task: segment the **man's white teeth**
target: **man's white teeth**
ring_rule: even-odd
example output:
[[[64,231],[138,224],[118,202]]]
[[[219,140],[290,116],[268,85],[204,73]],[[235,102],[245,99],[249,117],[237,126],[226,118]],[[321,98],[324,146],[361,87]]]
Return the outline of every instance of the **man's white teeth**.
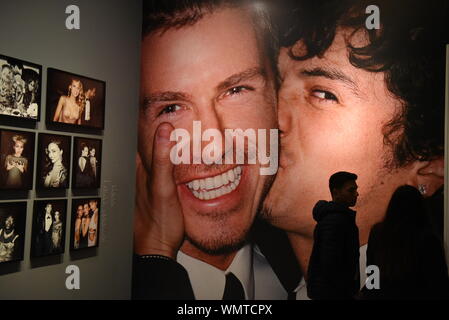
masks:
[[[232,169],[219,175],[213,177],[209,177],[205,179],[199,179],[191,181],[187,184],[188,187],[192,192],[196,198],[203,200],[209,200],[217,198],[223,195],[231,192],[236,189],[240,182],[242,169],[239,165],[238,167]]]

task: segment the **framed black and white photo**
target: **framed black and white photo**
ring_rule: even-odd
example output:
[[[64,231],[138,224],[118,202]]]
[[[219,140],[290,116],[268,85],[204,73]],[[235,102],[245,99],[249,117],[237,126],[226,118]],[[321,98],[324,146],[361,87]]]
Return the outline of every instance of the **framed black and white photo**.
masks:
[[[100,218],[101,212],[101,198],[84,198],[82,199],[73,199],[72,204],[70,246],[70,251],[93,247],[98,247],[99,243]]]
[[[27,207],[27,202],[10,202],[6,203],[0,203],[0,263],[23,260],[24,253],[25,231]]]
[[[106,85],[104,81],[98,80],[83,76],[51,68],[49,68],[47,75],[47,88],[46,105],[47,125],[62,125],[68,128],[75,126],[100,130],[104,129],[105,109],[105,89]]]
[[[0,117],[16,118],[34,121],[38,121],[40,118],[41,98],[42,66],[37,64],[6,56],[0,54]]]
[[[31,251],[31,257],[35,257],[53,255],[64,253],[65,247],[66,218],[67,216],[67,200],[38,200],[34,201],[32,230]]]
[[[41,133],[40,133],[38,135],[38,157],[36,173],[36,189],[66,189],[69,185],[71,150],[71,136]]]
[[[31,190],[33,182],[35,138],[35,133],[31,132],[11,130],[6,130],[0,129],[0,190]]]
[[[101,177],[101,170],[102,140],[76,137],[74,139],[73,163],[72,178],[72,188],[77,189],[94,189],[100,187]]]

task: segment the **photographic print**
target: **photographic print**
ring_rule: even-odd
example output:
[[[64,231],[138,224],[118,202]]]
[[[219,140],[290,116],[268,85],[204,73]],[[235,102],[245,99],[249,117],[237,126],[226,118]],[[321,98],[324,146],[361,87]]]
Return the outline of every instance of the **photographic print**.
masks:
[[[41,99],[42,66],[7,56],[0,55],[0,66],[1,70],[0,79],[0,116],[14,117],[37,121],[39,120]]]
[[[141,103],[139,115],[134,234],[134,253],[138,256],[146,253],[149,238],[158,234],[141,227],[149,219],[160,222],[160,230],[173,227],[172,220],[161,218],[174,212],[183,217],[184,235],[179,246],[190,249],[179,252],[178,261],[190,274],[200,274],[173,288],[170,281],[177,273],[163,267],[149,276],[144,257],[134,257],[133,299],[231,299],[223,278],[203,271],[218,267],[224,270],[237,263],[249,244],[252,248],[269,238],[274,252],[261,252],[267,259],[260,265],[276,275],[269,261],[275,258],[285,270],[297,270],[292,286],[285,286],[278,292],[256,275],[254,293],[240,292],[233,299],[287,299],[293,292],[298,300],[322,300],[447,299],[449,295],[448,260],[449,256],[447,165],[448,75],[447,71],[448,1],[395,0],[369,1],[277,1],[255,0],[236,2],[231,12],[226,3],[200,0],[176,1],[143,1],[141,56]],[[165,159],[166,166],[174,165],[174,177],[152,174],[162,166],[158,145],[169,142],[168,131],[186,135],[182,160],[178,149]],[[222,147],[223,135],[217,134],[217,144],[213,146],[199,141],[213,131],[223,132],[223,123],[234,130],[236,141]],[[177,191],[172,196],[179,209],[141,205],[167,202],[168,193],[156,192],[163,185],[172,184],[175,179]],[[257,143],[240,141],[239,132],[250,129],[257,133]],[[169,122],[176,130],[167,129],[164,141],[158,131],[162,122]],[[256,217],[260,214],[268,217],[275,230]],[[297,233],[283,245],[278,237]],[[281,273],[271,279],[277,281],[287,274]],[[250,153],[259,155],[255,162],[251,160]],[[254,268],[250,263],[242,263],[241,267]],[[261,138],[263,132],[269,133],[270,139]],[[198,19],[191,20],[194,11]],[[266,171],[267,165],[276,169]]]
[[[35,132],[30,132],[7,130],[0,130],[0,189],[31,190],[33,181],[34,156],[35,142]]]
[[[71,136],[39,133],[38,140],[38,156],[36,180],[36,187],[39,189],[63,189],[68,188],[69,183],[70,169],[71,141]]]
[[[66,224],[67,200],[42,200],[34,202],[32,235],[31,256],[35,257],[59,254],[63,253],[65,248],[65,236]]]
[[[101,198],[86,198],[84,199],[73,199],[72,202],[71,236],[71,244],[70,246],[71,250],[77,250],[90,247],[97,247],[99,240],[100,216],[100,206]]]
[[[49,67],[47,77],[47,124],[60,124],[98,129],[104,129],[105,97],[105,82],[51,68]]]
[[[25,234],[26,218],[27,202],[15,202],[13,203],[0,203],[0,263],[14,261],[22,260],[23,257]]]
[[[93,139],[74,137],[74,144],[73,168],[72,175],[72,188],[81,189],[86,188],[99,188],[101,179],[101,165],[102,141],[98,139]]]

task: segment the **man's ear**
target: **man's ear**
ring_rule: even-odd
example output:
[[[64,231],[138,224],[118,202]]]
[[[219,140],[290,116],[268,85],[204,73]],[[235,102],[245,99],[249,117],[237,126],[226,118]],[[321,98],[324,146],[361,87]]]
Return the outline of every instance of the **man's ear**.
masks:
[[[413,165],[413,175],[412,180],[410,184],[416,187],[425,197],[429,197],[433,195],[444,183],[444,157],[439,157],[432,160],[426,161],[421,161],[417,160]]]

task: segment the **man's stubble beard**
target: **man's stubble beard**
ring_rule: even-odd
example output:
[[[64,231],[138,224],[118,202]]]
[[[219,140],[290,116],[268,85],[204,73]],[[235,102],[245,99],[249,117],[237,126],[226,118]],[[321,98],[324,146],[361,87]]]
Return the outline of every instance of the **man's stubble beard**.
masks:
[[[220,231],[226,228],[226,217],[239,211],[243,206],[243,204],[238,204],[240,205],[229,212],[213,212],[209,213],[207,218],[216,220],[213,222],[217,224],[218,236],[213,239],[207,239],[202,241],[199,239],[195,239],[186,234],[185,237],[185,241],[187,241],[199,250],[209,255],[217,256],[220,255],[229,254],[237,251],[243,247],[248,241],[251,232],[251,228],[254,221],[244,230],[240,234],[232,236],[231,234],[225,233],[220,234]],[[264,208],[263,203],[270,189],[275,177],[275,175],[267,177],[264,183],[259,201],[257,207],[255,218],[264,218],[263,209]]]

